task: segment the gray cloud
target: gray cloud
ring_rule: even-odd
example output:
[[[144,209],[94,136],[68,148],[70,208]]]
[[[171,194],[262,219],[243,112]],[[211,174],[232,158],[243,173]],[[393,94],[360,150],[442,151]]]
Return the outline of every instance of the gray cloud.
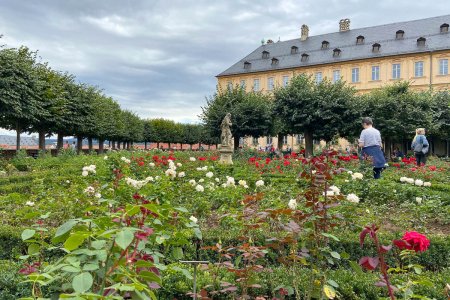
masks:
[[[40,0],[2,0],[0,14],[0,33],[4,34],[3,42],[10,46],[26,45],[35,50],[55,69],[69,72],[77,76],[80,81],[100,86],[120,103],[122,107],[136,112],[142,117],[163,117],[186,122],[197,122],[205,97],[214,93],[216,84],[215,76],[259,46],[261,39],[285,40],[299,37],[301,24],[308,24],[311,35],[337,31],[339,18],[350,17],[352,28],[430,17],[449,13],[448,1],[369,0],[302,0],[259,1],[241,0],[226,1],[196,0],[174,0],[170,1],[152,0],[90,0]]]

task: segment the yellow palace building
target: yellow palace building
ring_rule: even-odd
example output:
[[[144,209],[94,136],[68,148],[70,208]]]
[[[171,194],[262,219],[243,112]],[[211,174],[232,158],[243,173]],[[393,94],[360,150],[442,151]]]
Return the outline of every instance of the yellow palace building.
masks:
[[[325,78],[335,81],[341,79],[354,86],[357,91],[363,93],[400,80],[410,81],[414,89],[445,89],[450,87],[449,63],[450,57],[450,35],[449,31],[450,15],[350,30],[350,19],[339,20],[339,32],[310,36],[307,24],[301,27],[300,37],[292,40],[275,42],[269,40],[216,77],[220,88],[239,85],[247,90],[261,91],[270,93],[276,86],[285,86],[293,76],[303,73],[312,75],[318,83]],[[256,139],[248,138],[243,142],[248,146],[264,146],[269,143],[277,144],[276,138],[267,137]],[[302,143],[301,136],[284,137],[283,145],[295,148]]]

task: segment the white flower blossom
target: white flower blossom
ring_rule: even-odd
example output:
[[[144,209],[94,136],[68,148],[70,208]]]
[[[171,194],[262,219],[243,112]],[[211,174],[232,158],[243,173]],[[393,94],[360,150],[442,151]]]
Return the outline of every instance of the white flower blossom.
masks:
[[[200,169],[203,171],[207,171],[208,170],[208,166],[205,166]]]
[[[423,186],[424,182],[422,180],[418,179],[416,180],[415,180],[414,184],[417,186]]]
[[[316,170],[312,170],[311,174],[312,172],[312,174],[316,174],[317,171]]]
[[[148,179],[139,181],[128,177],[126,177],[125,180],[126,184],[133,187],[137,189],[139,189],[143,187],[144,185],[148,183]]]
[[[103,159],[106,160],[108,159],[108,156],[105,155]]]
[[[103,196],[101,194],[97,192],[98,193],[95,193],[94,197],[96,198],[100,198]]]
[[[416,197],[415,199],[418,204],[422,204],[421,203],[423,199],[420,197]]]
[[[148,182],[154,182],[154,178],[151,176],[147,177],[145,180]]]
[[[178,167],[182,167],[182,164],[181,163],[177,163],[176,166]]]
[[[70,184],[70,180],[66,180],[66,183]]]
[[[289,204],[288,202],[288,207],[293,210],[295,210],[297,207],[297,203],[296,199],[290,199]]]
[[[82,171],[82,176],[85,177],[89,175],[89,172],[87,171]]]
[[[349,174],[352,175],[353,173],[351,170],[346,172]]]
[[[88,186],[84,191],[84,193],[90,196],[93,196],[95,193],[96,192],[94,187],[90,186]]]
[[[190,179],[192,180],[189,180],[189,184],[193,186],[196,185],[196,181],[194,179]]]
[[[333,191],[334,195],[340,195],[340,189],[337,187],[333,185],[329,187],[329,190]]]
[[[121,157],[121,160],[128,164],[132,163],[131,162],[131,160],[126,158],[127,157]]]
[[[256,187],[264,186],[264,181],[263,180],[260,180],[256,181],[255,186],[256,184]]]
[[[150,167],[155,167],[155,163],[152,162],[150,163],[149,164]]]
[[[196,191],[201,192],[205,191],[204,190],[204,187],[202,185],[198,185],[195,187]]]
[[[198,171],[202,171],[202,168],[201,167],[197,167],[196,170]]]
[[[189,218],[193,223],[197,223],[198,221],[198,219],[196,217],[192,216]]]
[[[431,182],[424,182],[423,185],[425,187],[430,187],[431,186]]]
[[[185,177],[185,172],[179,172],[178,175],[179,178],[181,178]]]
[[[195,157],[191,157],[188,159],[192,162],[195,162],[196,160],[196,158]]]
[[[358,172],[354,172],[356,173],[351,174],[351,176],[353,180],[358,180],[356,179],[362,180],[363,178],[363,174]]]
[[[165,175],[171,178],[172,179],[176,177],[177,173],[176,171],[170,168],[165,171]]]
[[[414,182],[416,181],[412,178],[406,178],[406,182],[412,184],[416,183]]]
[[[162,178],[159,176],[157,176],[156,175],[155,180],[160,180]]]
[[[400,180],[400,182],[406,182],[407,181],[407,177],[401,177]]]
[[[348,194],[346,198],[349,201],[355,203],[359,203],[360,199],[359,198],[356,194],[350,193],[352,194]]]
[[[334,192],[330,190],[328,190],[327,192],[326,190],[326,194],[324,191],[323,195],[326,196],[334,196]]]
[[[227,180],[226,185],[228,187],[233,186],[234,188],[235,184],[235,179],[233,177],[227,176],[226,176]]]
[[[214,176],[213,172],[209,172],[205,174],[206,177],[211,178]]]
[[[204,181],[204,179],[202,177],[200,180],[199,178],[199,183],[203,183]]]
[[[32,206],[31,207],[35,205],[35,202],[31,201],[27,201],[25,204],[28,206]]]
[[[248,183],[244,180],[239,180],[238,183],[240,186],[246,186],[247,184]]]
[[[219,178],[215,178],[215,180],[218,184],[220,182]]]

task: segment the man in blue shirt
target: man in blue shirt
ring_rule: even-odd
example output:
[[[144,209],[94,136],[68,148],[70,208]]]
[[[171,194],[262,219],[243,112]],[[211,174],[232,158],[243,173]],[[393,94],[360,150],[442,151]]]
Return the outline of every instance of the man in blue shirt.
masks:
[[[378,179],[381,177],[381,173],[385,166],[386,162],[383,152],[381,149],[382,145],[381,137],[380,133],[377,129],[373,128],[373,120],[369,117],[365,117],[362,121],[362,125],[364,128],[361,133],[359,141],[359,145],[362,149],[361,155],[365,158],[371,157],[373,165],[374,179]]]

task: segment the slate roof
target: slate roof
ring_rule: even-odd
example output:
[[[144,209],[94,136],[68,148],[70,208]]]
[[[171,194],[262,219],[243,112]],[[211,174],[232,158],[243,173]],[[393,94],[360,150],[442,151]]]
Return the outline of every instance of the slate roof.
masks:
[[[2,135],[0,135],[0,145],[16,146],[16,136]],[[24,146],[38,146],[38,142],[36,138],[32,137],[21,137],[21,139],[20,144]]]
[[[395,55],[426,52],[450,49],[450,32],[440,33],[440,26],[445,23],[450,25],[450,15],[424,19],[356,29],[343,32],[337,32],[309,37],[303,42],[300,38],[291,40],[262,45],[216,77],[284,69],[305,66],[311,66],[338,62],[389,56]],[[381,47],[378,53],[371,52],[373,43],[379,43]],[[365,37],[364,44],[356,45],[356,38],[361,35]],[[418,46],[416,40],[421,37],[426,38],[425,46]],[[396,39],[396,33],[399,29],[404,31],[404,39]],[[340,49],[341,53],[339,57],[333,57],[333,51],[336,47]],[[322,41],[329,41],[329,49],[321,49]],[[309,55],[307,62],[301,62],[301,56],[304,52]],[[298,54],[291,54],[291,46],[298,46]],[[262,59],[262,51],[268,51],[270,54],[269,58]],[[277,65],[271,65],[273,56],[279,60]],[[251,62],[251,67],[244,70],[244,62]]]

